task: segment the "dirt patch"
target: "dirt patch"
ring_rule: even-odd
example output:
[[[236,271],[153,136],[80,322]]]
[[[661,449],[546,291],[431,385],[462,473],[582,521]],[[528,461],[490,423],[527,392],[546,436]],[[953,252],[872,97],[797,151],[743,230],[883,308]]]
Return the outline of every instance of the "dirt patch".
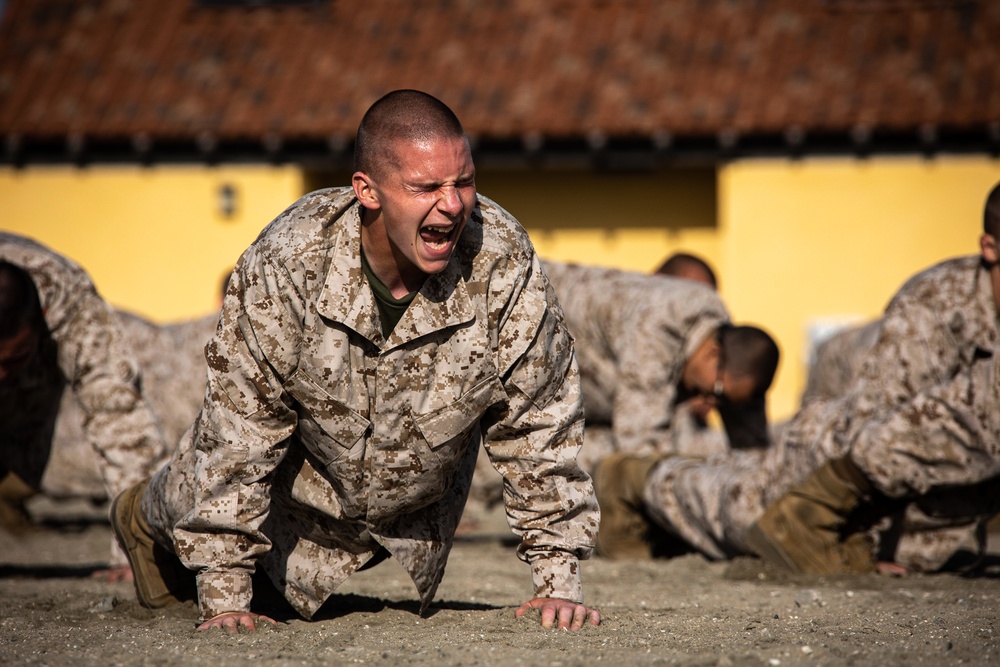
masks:
[[[312,623],[295,618],[252,635],[194,631],[197,612],[193,604],[154,612],[137,606],[130,584],[104,584],[89,575],[104,564],[111,535],[105,522],[84,516],[53,524],[20,539],[0,536],[0,665],[158,665],[164,667],[242,665],[549,665],[560,667],[583,665],[672,665],[699,666],[878,665],[884,667],[951,664],[1000,665],[1000,558],[994,557],[975,576],[849,577],[793,577],[774,572],[753,558],[713,564],[695,555],[654,562],[624,563],[594,559],[583,564],[588,602],[602,611],[604,624],[577,632],[542,630],[536,618],[514,619],[514,608],[531,596],[528,567],[516,559],[501,511],[486,515],[456,544],[433,609],[424,617],[418,616],[415,591],[405,572],[391,560],[351,578]]]

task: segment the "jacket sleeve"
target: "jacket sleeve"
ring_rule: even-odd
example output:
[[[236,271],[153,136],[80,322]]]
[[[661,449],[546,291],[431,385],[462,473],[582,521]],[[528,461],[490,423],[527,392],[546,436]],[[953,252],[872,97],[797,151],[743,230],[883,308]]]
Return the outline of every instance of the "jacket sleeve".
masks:
[[[167,455],[167,447],[155,418],[141,391],[141,376],[137,363],[109,306],[98,294],[89,279],[81,273],[67,274],[64,279],[74,284],[60,286],[67,293],[63,309],[51,333],[57,344],[59,364],[85,414],[84,430],[96,453],[99,468],[111,497],[149,476]]]
[[[574,356],[573,342],[565,326],[563,314],[535,256],[530,261],[510,270],[517,274],[498,323],[498,365],[509,403],[506,413],[486,431],[486,448],[495,467],[504,478],[504,498],[511,527],[521,540],[517,556],[531,565],[535,596],[583,600],[579,561],[591,555],[598,531],[599,513],[590,478],[576,463],[583,436],[583,413],[579,377]]]
[[[222,612],[248,610],[252,595],[251,578],[257,560],[271,548],[261,528],[270,508],[270,475],[286,453],[288,439],[297,425],[297,415],[286,403],[282,381],[296,365],[301,335],[300,302],[285,270],[272,264],[254,247],[242,257],[232,277],[234,283],[225,300],[218,330],[206,349],[208,380],[204,405],[192,431],[195,461],[194,509],[179,521],[173,533],[178,554],[189,568],[197,570],[199,606],[205,620]]]

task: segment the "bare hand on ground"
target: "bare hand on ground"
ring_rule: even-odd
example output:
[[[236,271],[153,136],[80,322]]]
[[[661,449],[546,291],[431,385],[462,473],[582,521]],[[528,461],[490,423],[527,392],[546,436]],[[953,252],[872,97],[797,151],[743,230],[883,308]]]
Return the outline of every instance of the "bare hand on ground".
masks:
[[[586,621],[595,626],[600,625],[600,612],[595,609],[589,609],[583,604],[559,598],[534,598],[520,606],[515,612],[515,617],[519,618],[532,609],[539,609],[541,613],[541,625],[545,628],[557,627],[561,629],[580,630]]]
[[[876,564],[877,570],[880,574],[890,576],[904,576],[909,573],[906,567],[898,563],[886,561],[881,561]]]
[[[277,626],[277,622],[270,618],[264,615],[247,612],[227,612],[214,616],[198,626],[196,630],[206,630],[216,628],[221,628],[232,635],[242,630],[253,632],[257,631],[257,622],[263,620],[271,623],[272,625]]]

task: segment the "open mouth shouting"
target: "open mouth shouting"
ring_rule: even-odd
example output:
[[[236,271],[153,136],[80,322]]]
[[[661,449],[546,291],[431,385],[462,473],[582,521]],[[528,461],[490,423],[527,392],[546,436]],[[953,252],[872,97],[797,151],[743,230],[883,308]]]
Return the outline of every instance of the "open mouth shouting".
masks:
[[[421,228],[419,234],[424,246],[425,252],[431,257],[437,259],[443,259],[449,256],[461,226],[457,224],[449,225],[428,225]]]

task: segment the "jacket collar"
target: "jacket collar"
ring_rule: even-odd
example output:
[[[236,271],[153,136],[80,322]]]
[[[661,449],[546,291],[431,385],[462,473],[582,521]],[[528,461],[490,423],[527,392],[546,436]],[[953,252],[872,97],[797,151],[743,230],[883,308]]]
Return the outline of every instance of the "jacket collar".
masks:
[[[392,348],[437,331],[469,322],[475,317],[475,308],[466,286],[462,260],[468,253],[463,251],[472,225],[481,218],[476,215],[469,221],[447,266],[441,273],[429,275],[416,296],[388,339],[384,340],[380,330],[376,303],[370,286],[361,268],[361,222],[358,203],[352,192],[347,206],[336,205],[335,210],[339,212],[339,219],[332,223],[336,230],[332,235],[329,269],[317,305],[318,312],[324,317],[344,324],[369,340],[387,349]]]

